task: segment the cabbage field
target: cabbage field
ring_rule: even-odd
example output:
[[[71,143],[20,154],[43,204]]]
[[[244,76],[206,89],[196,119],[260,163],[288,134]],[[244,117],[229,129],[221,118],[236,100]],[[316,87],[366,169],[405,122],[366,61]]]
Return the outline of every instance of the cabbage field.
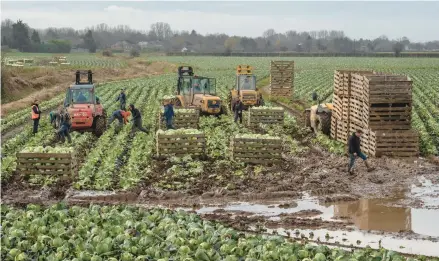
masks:
[[[64,94],[40,103],[43,113],[38,134],[33,135],[28,108],[16,112],[1,119],[2,132],[11,132],[19,126],[25,125],[24,129],[2,143],[2,160],[1,165],[2,185],[22,185],[26,188],[56,187],[60,184],[67,185],[59,177],[35,174],[25,178],[17,176],[15,169],[17,165],[16,152],[75,152],[78,163],[78,175],[69,179],[66,189],[105,191],[131,191],[152,187],[161,191],[169,192],[184,191],[198,196],[213,188],[229,190],[243,190],[254,185],[249,177],[258,177],[264,168],[260,166],[249,167],[242,163],[231,161],[231,137],[270,139],[281,139],[285,157],[292,160],[264,172],[267,181],[274,180],[285,191],[293,189],[281,183],[295,171],[294,158],[310,149],[307,144],[317,144],[327,149],[333,155],[344,155],[344,146],[320,134],[309,143],[302,144],[302,138],[306,135],[295,117],[286,112],[284,126],[259,126],[264,134],[257,134],[252,130],[235,123],[231,114],[218,117],[201,117],[198,130],[176,130],[159,132],[163,135],[205,133],[207,158],[171,157],[163,163],[155,158],[157,120],[162,108],[162,98],[173,98],[177,73],[173,73],[102,84],[97,87],[97,95],[109,115],[119,107],[116,98],[121,88],[125,89],[129,104],[133,104],[141,110],[143,125],[150,130],[148,134],[141,132],[130,135],[131,126],[126,126],[120,131],[116,131],[114,124],[98,139],[90,133],[72,133],[72,144],[60,144],[55,142],[55,131],[49,122],[48,110],[53,109],[62,102]],[[287,240],[282,237],[257,235],[250,233],[243,233],[218,223],[204,220],[197,215],[185,212],[160,209],[146,209],[129,206],[105,206],[93,205],[85,207],[70,205],[57,204],[48,206],[28,205],[24,207],[1,205],[1,260],[161,260],[303,260],[307,261],[346,260],[427,260],[423,256],[416,259],[403,257],[391,251],[366,248],[353,251],[349,251]],[[295,83],[294,98],[310,106],[312,92],[316,91],[329,102],[332,96],[333,74],[335,69],[369,69],[410,75],[414,82],[413,127],[417,129],[421,138],[421,150],[424,155],[439,154],[439,59],[335,58],[295,58]],[[262,88],[269,74],[270,58],[186,57],[151,57],[150,60],[165,60],[171,63],[193,65],[196,74],[216,78],[218,95],[225,100],[230,89],[235,84],[235,66],[239,64],[249,64],[253,66]],[[78,58],[77,64],[83,66],[125,66],[122,64],[105,64],[108,59],[73,55],[69,63]],[[330,190],[341,191],[346,185],[337,181],[329,186]],[[266,105],[274,110],[279,109],[267,100]],[[261,183],[264,191],[271,184]],[[303,181],[293,179],[292,184]]]
[[[141,261],[148,260],[167,261],[171,260],[180,261],[236,261],[240,260],[251,261],[261,260],[266,261],[305,261],[380,260],[399,261],[416,259],[403,257],[392,251],[367,249],[351,251],[290,241],[280,236],[269,237],[242,233],[218,223],[202,220],[199,216],[181,211],[174,211],[159,209],[148,210],[134,207],[92,205],[87,208],[58,204],[48,207],[34,205],[29,205],[24,209],[1,205],[1,230],[2,238],[1,259],[7,261],[42,260],[68,260],[75,261],[84,260],[99,261],[104,260]]]
[[[168,74],[100,85],[97,89],[101,100],[109,115],[118,107],[115,98],[121,87],[125,87],[129,102],[136,105],[143,113],[143,124],[152,130],[150,134],[139,133],[131,138],[129,134],[129,127],[125,128],[117,134],[112,127],[97,140],[89,135],[75,134],[73,146],[86,151],[79,172],[79,176],[74,185],[77,189],[127,189],[136,186],[140,181],[148,179],[154,147],[154,134],[157,122],[157,114],[161,109],[161,98],[174,94],[176,73]],[[315,90],[329,102],[331,99],[333,70],[343,68],[368,68],[376,70],[408,74],[414,81],[414,100],[413,127],[419,131],[421,138],[421,152],[425,154],[437,154],[439,143],[439,87],[438,82],[439,59],[333,58],[295,58],[295,98],[310,102],[311,93]],[[269,58],[259,58],[159,57],[173,63],[194,65],[194,69],[197,74],[217,78],[217,92],[223,99],[227,97],[229,88],[234,84],[235,64],[250,63],[254,68],[259,80],[269,76]],[[48,122],[48,112],[42,119],[39,133],[33,137],[30,126],[2,144],[2,165],[3,181],[7,180],[12,173],[16,164],[15,153],[31,146],[52,145],[54,131]],[[226,160],[229,154],[228,139],[238,133],[247,133],[251,131],[232,123],[232,116],[221,119],[203,117],[200,122],[201,128],[207,135],[207,152],[209,157],[218,160]],[[2,119],[2,131],[5,132],[28,121],[28,110],[24,109]],[[53,108],[63,100],[62,94],[50,100],[41,102],[42,109]],[[336,143],[324,137],[317,137],[322,144],[327,144],[332,152],[340,153]],[[286,120],[292,129],[296,122],[289,115]],[[294,138],[286,137],[292,142],[287,146],[297,148]],[[83,149],[79,146],[91,146]]]

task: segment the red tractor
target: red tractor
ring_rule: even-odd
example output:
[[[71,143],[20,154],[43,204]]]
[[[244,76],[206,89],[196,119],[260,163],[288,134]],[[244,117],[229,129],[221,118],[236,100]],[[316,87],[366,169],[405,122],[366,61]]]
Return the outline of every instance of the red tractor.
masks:
[[[64,102],[64,106],[68,111],[70,115],[72,125],[71,130],[80,132],[91,131],[98,137],[102,135],[106,128],[106,113],[104,109],[96,95],[96,89],[92,77],[92,71],[76,71],[76,82],[68,88]],[[81,76],[85,76],[84,75],[88,77],[85,81],[81,81]]]

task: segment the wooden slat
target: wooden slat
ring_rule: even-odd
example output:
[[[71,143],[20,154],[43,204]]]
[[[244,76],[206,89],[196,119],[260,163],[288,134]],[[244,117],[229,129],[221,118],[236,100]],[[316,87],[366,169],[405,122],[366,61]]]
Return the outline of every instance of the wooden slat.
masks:
[[[72,157],[70,153],[17,153],[17,158],[72,158]]]

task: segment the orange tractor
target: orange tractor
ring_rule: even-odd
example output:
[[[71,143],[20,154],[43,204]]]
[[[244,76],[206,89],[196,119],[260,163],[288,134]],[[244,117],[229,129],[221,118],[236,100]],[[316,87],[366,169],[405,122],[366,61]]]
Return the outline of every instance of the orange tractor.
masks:
[[[96,95],[96,88],[93,83],[92,74],[92,70],[86,71],[76,71],[76,82],[68,88],[66,93],[66,97],[64,101],[64,106],[70,115],[72,125],[70,130],[84,132],[89,131],[94,133],[98,137],[104,133],[106,126],[106,121],[107,119],[105,110]],[[85,81],[81,81],[81,76],[85,76],[87,76]]]

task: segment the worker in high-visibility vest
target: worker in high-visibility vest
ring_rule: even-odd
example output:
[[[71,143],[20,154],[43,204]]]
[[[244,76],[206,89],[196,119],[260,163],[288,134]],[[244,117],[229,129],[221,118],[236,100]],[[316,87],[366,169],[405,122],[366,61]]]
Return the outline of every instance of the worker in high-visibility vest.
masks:
[[[38,131],[39,122],[40,118],[41,112],[39,108],[38,101],[36,100],[35,99],[32,105],[31,114],[31,115],[33,122],[33,132],[35,135]]]

